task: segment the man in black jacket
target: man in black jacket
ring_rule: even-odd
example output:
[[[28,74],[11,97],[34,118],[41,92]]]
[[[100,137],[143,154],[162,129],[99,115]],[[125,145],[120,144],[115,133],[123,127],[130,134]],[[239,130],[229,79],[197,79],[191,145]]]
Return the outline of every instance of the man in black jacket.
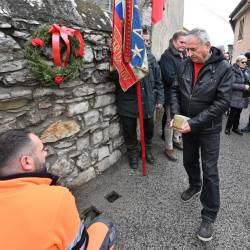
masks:
[[[200,29],[195,29],[190,31],[186,38],[186,47],[189,58],[184,62],[171,91],[171,109],[172,115],[177,114],[183,115],[191,118],[184,123],[179,131],[183,134],[183,161],[185,169],[189,178],[189,188],[181,194],[181,199],[186,202],[201,192],[200,198],[203,208],[201,212],[202,222],[198,230],[198,238],[204,241],[208,241],[212,239],[213,230],[212,226],[216,219],[220,205],[219,182],[217,163],[219,155],[220,133],[222,126],[222,115],[228,108],[230,103],[233,78],[231,66],[226,61],[221,51],[211,46],[207,31]],[[203,180],[201,178],[201,173],[199,161],[201,157]]]
[[[176,77],[176,75],[181,63],[185,58],[185,40],[186,32],[180,31],[175,33],[169,42],[169,46],[162,55],[160,61],[160,66],[162,75],[162,79],[164,84],[165,96],[164,114],[162,120],[162,137],[165,141],[165,153],[168,159],[172,161],[177,161],[177,158],[175,154],[173,146],[177,147],[177,148],[182,150],[182,142],[180,133],[178,131],[174,131],[170,124],[171,120],[170,113],[170,90],[173,83]]]
[[[146,161],[152,164],[156,161],[155,160],[151,152],[154,127],[153,113],[154,115],[155,108],[160,109],[163,107],[164,99],[164,93],[163,84],[161,78],[160,70],[155,58],[149,49],[149,34],[144,30],[144,41],[147,48],[147,54],[149,71],[148,75],[141,80],[141,88],[143,109],[144,123],[145,144],[146,150]],[[125,92],[121,89],[119,83],[118,74],[114,74],[113,79],[117,86],[117,105],[118,111],[122,125],[124,138],[127,149],[129,164],[132,169],[137,169],[138,167],[139,147],[137,137],[137,122],[138,112],[136,84],[130,88]]]

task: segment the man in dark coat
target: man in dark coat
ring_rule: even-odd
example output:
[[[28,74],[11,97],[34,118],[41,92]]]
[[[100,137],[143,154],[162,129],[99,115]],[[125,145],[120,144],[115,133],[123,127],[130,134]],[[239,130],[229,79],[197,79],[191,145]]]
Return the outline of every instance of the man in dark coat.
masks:
[[[222,115],[229,107],[231,96],[233,76],[231,67],[224,57],[220,50],[211,46],[207,31],[200,29],[194,29],[187,34],[186,41],[186,47],[189,58],[184,62],[171,91],[171,109],[172,115],[177,114],[183,115],[191,118],[184,122],[179,130],[182,134],[183,138],[183,161],[185,169],[189,178],[189,188],[181,194],[182,201],[187,201],[196,196],[201,192],[200,199],[203,207],[201,213],[202,221],[198,231],[198,238],[203,241],[208,241],[212,239],[213,229],[213,223],[215,222],[220,205],[219,180],[218,169],[217,164],[219,155],[220,135],[222,127]],[[200,159],[202,164],[203,179],[201,179]]]
[[[162,54],[160,61],[160,65],[165,92],[165,97],[164,114],[162,120],[162,137],[165,141],[165,153],[168,159],[172,161],[177,161],[177,158],[175,154],[173,146],[177,147],[178,149],[182,149],[182,144],[181,135],[178,131],[174,131],[170,124],[171,120],[170,113],[170,89],[176,77],[176,75],[181,63],[185,58],[185,37],[186,33],[181,31],[180,32],[176,32],[170,40],[168,49]]]
[[[152,164],[156,161],[155,160],[152,154],[151,147],[152,149],[152,142],[154,127],[154,122],[153,117],[155,108],[160,109],[163,107],[164,99],[164,90],[159,67],[154,56],[150,51],[148,44],[149,36],[146,32],[144,35],[144,41],[147,48],[147,53],[149,72],[147,76],[141,80],[141,88],[143,109],[144,123],[145,144],[146,150],[146,161]],[[137,169],[138,167],[139,147],[137,137],[137,130],[136,132],[137,124],[138,110],[136,84],[130,88],[125,92],[121,89],[119,83],[118,74],[115,74],[114,80],[117,85],[117,103],[118,111],[122,125],[124,138],[127,149],[129,164],[132,169]]]

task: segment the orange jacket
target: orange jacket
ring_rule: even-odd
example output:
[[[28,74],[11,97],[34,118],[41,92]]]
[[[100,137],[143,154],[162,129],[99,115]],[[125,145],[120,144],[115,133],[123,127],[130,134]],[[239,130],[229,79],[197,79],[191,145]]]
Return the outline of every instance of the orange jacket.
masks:
[[[75,245],[81,239],[83,250],[88,237],[85,228],[80,222],[79,215],[75,203],[75,199],[67,188],[59,186],[50,186],[52,179],[48,177],[26,177],[22,176],[8,178],[4,177],[0,179],[0,249],[9,250],[50,250],[55,249],[59,250],[69,249]]]

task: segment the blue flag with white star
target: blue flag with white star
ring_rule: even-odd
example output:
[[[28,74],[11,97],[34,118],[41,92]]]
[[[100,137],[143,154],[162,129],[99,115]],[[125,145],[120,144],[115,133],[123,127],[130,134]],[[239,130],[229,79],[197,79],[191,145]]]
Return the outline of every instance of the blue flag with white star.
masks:
[[[141,68],[144,62],[145,53],[146,53],[143,37],[142,29],[141,24],[139,9],[138,4],[138,0],[134,0],[133,9],[132,27],[131,42],[131,54],[132,52],[131,59],[131,63],[134,67],[139,68]]]

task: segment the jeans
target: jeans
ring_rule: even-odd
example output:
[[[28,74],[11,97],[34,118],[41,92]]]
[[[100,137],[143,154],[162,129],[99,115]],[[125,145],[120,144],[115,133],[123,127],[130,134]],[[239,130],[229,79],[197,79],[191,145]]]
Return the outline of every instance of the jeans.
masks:
[[[165,108],[166,118],[166,123],[164,131],[165,135],[165,149],[169,150],[173,150],[173,141],[177,143],[179,143],[181,139],[181,133],[180,133],[172,128],[173,127],[170,127],[171,118],[170,111],[170,106],[166,106]]]
[[[122,122],[124,140],[128,150],[130,150],[137,151],[138,149],[137,130],[136,132],[137,124],[137,118],[133,118],[125,116],[120,116],[121,124]],[[152,142],[154,127],[154,122],[153,117],[151,118],[142,120],[144,121],[144,133],[145,143],[146,147],[150,147]]]
[[[189,182],[190,186],[197,189],[201,189],[201,194],[200,198],[202,206],[201,216],[203,220],[211,222],[215,222],[220,205],[219,181],[219,177],[217,164],[219,155],[220,133],[208,134],[196,134],[188,133],[183,135],[183,161],[185,169],[189,178]],[[203,181],[201,178],[200,160],[201,158],[201,163],[203,175]]]

